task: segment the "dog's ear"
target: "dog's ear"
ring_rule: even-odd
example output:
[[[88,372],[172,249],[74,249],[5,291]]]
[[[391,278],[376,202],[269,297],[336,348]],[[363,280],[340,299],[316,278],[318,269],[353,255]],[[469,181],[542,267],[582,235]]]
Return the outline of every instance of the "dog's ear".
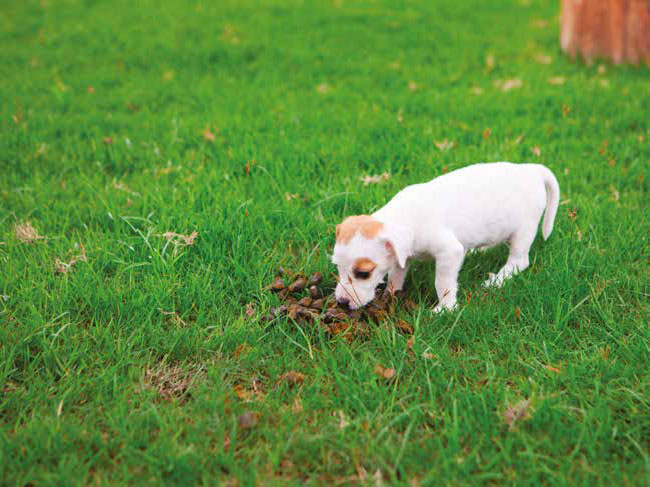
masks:
[[[407,259],[412,255],[413,237],[412,231],[408,228],[401,225],[392,224],[388,225],[385,225],[384,233],[381,238],[388,252],[395,256],[401,268],[405,268]]]
[[[337,224],[339,225],[336,225],[335,237],[337,241],[339,240],[341,229],[341,224]]]

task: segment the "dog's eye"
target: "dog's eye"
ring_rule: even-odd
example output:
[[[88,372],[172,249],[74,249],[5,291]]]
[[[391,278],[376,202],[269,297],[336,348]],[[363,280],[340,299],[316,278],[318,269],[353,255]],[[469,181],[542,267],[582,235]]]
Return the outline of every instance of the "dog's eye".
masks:
[[[364,280],[369,278],[371,273],[368,271],[355,270],[354,273],[355,278],[359,279]]]

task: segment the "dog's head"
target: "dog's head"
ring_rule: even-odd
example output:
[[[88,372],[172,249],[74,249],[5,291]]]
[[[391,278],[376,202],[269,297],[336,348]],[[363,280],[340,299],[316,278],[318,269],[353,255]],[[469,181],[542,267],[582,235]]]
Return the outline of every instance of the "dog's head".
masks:
[[[339,278],[335,293],[336,298],[339,303],[347,304],[352,309],[362,307],[369,303],[374,297],[377,286],[383,282],[387,274],[398,266],[404,269],[410,250],[410,241],[404,229],[381,222],[368,215],[350,216],[336,227],[336,242],[333,253],[332,262],[337,266]]]

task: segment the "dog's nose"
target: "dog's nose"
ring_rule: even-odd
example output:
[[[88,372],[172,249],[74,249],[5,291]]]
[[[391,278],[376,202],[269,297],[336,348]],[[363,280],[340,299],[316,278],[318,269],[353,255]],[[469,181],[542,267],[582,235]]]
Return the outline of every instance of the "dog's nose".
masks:
[[[338,303],[345,306],[349,305],[350,301],[349,298],[345,297],[341,297],[337,299]]]

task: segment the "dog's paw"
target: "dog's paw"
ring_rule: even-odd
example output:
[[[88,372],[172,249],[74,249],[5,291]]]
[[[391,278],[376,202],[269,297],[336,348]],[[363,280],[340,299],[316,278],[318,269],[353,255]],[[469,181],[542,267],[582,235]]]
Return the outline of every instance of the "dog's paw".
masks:
[[[446,312],[450,312],[455,310],[457,307],[457,303],[455,303],[451,305],[445,305],[439,304],[433,308],[433,312],[439,314]]]

